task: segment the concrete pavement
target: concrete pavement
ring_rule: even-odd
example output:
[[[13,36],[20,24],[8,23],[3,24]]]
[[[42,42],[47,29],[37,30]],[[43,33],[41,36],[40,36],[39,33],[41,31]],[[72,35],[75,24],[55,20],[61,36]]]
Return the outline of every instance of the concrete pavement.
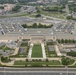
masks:
[[[42,44],[41,42],[42,51],[43,55],[43,59],[46,59],[45,47],[43,42]]]
[[[54,46],[57,54],[57,56],[62,56],[62,55],[57,45]]]
[[[33,43],[31,43],[30,46],[28,55],[28,59],[31,59],[32,53]]]

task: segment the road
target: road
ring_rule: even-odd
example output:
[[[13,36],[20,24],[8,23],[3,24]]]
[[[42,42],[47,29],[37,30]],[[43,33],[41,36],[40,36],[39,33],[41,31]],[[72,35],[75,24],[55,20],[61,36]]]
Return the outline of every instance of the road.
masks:
[[[67,75],[67,73],[0,73],[0,75]],[[76,75],[75,73],[68,73],[68,75]]]
[[[72,69],[62,68],[13,68],[7,67],[9,68],[5,67],[0,67],[0,75],[76,75],[76,69]]]

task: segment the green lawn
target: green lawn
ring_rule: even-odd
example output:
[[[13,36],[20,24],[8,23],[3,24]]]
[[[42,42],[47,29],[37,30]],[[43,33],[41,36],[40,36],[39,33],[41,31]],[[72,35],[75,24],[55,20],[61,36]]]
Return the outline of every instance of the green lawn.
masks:
[[[74,66],[76,67],[76,63]]]
[[[0,47],[0,50],[4,49],[5,45],[4,45]]]
[[[0,47],[0,50],[13,50],[13,49],[8,47],[4,45]]]
[[[50,13],[45,11],[40,13],[48,16],[57,18],[64,19],[64,15],[60,13],[54,13],[50,12]]]
[[[32,57],[38,58],[36,57],[42,57],[42,49],[40,44],[36,44],[33,46],[32,53]]]
[[[55,51],[48,51],[48,57],[56,57],[57,55]]]
[[[13,50],[13,49],[6,46],[4,49],[5,50]]]
[[[21,43],[20,47],[24,47],[28,46],[28,43],[26,42],[22,42],[24,43]]]
[[[42,8],[40,7],[37,8],[40,10],[40,14],[41,14],[52,17],[63,19],[65,19],[64,13],[56,12],[50,12],[42,10]]]
[[[46,51],[47,57],[57,57],[56,51],[54,50],[55,51],[50,51],[48,50],[48,46],[46,46]]]
[[[33,62],[20,61],[15,61],[14,65],[52,65],[50,66],[54,65],[52,66],[56,65],[60,65],[62,64],[58,61],[54,60],[55,61],[50,61],[46,62],[46,61],[44,62],[40,61],[41,62],[34,61],[36,62],[31,61]]]
[[[13,58],[25,58],[27,56],[26,53],[21,54],[23,55],[17,55],[19,54],[12,56],[9,57]]]

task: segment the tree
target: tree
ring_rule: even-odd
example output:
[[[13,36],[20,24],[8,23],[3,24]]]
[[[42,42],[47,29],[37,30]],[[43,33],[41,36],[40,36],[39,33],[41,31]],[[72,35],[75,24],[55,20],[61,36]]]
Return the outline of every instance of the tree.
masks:
[[[3,62],[10,62],[11,61],[9,57],[3,57],[2,55],[1,60]]]
[[[65,39],[65,43],[68,43],[68,41],[69,40]]]
[[[68,40],[70,44],[71,42],[70,38],[69,40]]]
[[[23,24],[22,26],[23,28],[27,28],[27,24]]]
[[[76,41],[74,40],[72,40],[72,43],[75,43]]]
[[[43,28],[43,25],[40,23],[39,22],[38,28]]]
[[[64,39],[61,39],[61,43],[64,43],[65,42]]]
[[[72,19],[72,16],[67,16],[68,21],[70,19]]]
[[[18,11],[21,7],[18,3],[12,10],[12,11],[17,12],[18,12]]]
[[[61,43],[61,40],[59,39],[57,39],[58,43]]]
[[[41,17],[41,14],[38,14],[35,16],[36,18]]]
[[[36,7],[37,13],[40,13],[40,11],[39,7]]]
[[[34,28],[37,28],[37,23],[35,23],[31,26]]]
[[[67,65],[69,64],[69,60],[65,57],[62,57],[61,62],[62,60],[62,65],[68,66]]]
[[[70,52],[68,52],[67,55],[69,56],[76,57],[76,52],[72,51]]]

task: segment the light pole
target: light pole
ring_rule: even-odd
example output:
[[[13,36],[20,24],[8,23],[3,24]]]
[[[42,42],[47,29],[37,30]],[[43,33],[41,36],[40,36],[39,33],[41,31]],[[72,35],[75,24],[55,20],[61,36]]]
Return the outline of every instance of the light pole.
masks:
[[[4,66],[4,75],[6,75],[5,68]]]
[[[68,75],[68,66],[66,66],[66,71],[67,75]]]
[[[62,73],[59,74],[62,75]]]

